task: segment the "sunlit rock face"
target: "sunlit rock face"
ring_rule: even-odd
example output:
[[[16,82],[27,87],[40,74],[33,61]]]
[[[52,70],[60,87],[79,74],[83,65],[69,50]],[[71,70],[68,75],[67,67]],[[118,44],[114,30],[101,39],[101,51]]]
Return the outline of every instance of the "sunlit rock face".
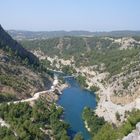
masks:
[[[140,121],[138,124],[137,122],[136,129],[131,132],[133,133],[131,133],[122,139],[125,140],[140,140]]]

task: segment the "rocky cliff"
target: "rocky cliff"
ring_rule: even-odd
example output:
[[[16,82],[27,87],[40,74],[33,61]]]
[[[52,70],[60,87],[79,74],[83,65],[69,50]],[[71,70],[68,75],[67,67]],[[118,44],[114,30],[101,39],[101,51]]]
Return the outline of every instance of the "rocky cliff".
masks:
[[[17,55],[18,55],[22,58],[24,58],[22,59],[28,58],[30,64],[38,64],[39,62],[39,61],[36,56],[31,53],[22,47],[22,45],[20,45],[17,41],[13,40],[11,36],[6,32],[5,31],[0,24],[0,49],[2,46],[6,47],[6,46],[8,47],[13,51],[17,53]]]
[[[43,67],[40,63],[38,59],[35,55],[28,51],[24,48],[19,43],[12,39],[12,38],[0,25],[0,102],[8,101],[26,98],[34,95],[35,92],[43,90],[50,86],[51,82],[50,80],[51,78],[50,77],[42,67]]]

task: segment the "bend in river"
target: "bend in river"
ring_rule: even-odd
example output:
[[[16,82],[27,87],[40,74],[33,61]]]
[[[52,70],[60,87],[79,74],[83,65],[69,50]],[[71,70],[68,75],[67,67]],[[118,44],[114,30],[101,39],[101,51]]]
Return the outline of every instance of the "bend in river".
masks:
[[[76,132],[81,132],[85,140],[89,140],[90,139],[90,135],[86,128],[85,127],[84,123],[82,119],[82,113],[85,106],[86,108],[86,106],[94,109],[96,106],[96,99],[94,94],[89,91],[81,89],[80,87],[74,78],[65,78],[66,81],[70,86],[61,92],[63,93],[60,97],[57,103],[63,107],[64,109],[64,120],[70,124],[71,128],[69,131],[69,134],[72,138]]]

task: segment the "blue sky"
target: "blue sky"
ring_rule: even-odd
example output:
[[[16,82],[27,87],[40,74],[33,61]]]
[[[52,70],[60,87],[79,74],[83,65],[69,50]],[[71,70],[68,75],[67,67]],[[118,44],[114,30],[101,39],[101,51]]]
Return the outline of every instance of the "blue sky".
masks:
[[[30,30],[38,31],[67,30],[67,31],[72,30],[79,30],[100,31],[123,30],[140,30],[140,0],[1,0],[0,5],[0,24],[6,29]]]

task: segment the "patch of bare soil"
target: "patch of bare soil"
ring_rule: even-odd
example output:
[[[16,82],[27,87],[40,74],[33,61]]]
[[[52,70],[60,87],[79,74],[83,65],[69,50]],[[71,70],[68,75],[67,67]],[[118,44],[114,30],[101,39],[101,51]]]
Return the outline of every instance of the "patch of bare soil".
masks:
[[[134,101],[139,97],[140,97],[140,91],[137,92],[133,95],[127,95],[119,96],[111,95],[111,97],[110,97],[112,102],[115,104],[119,104],[124,105],[128,104]]]

